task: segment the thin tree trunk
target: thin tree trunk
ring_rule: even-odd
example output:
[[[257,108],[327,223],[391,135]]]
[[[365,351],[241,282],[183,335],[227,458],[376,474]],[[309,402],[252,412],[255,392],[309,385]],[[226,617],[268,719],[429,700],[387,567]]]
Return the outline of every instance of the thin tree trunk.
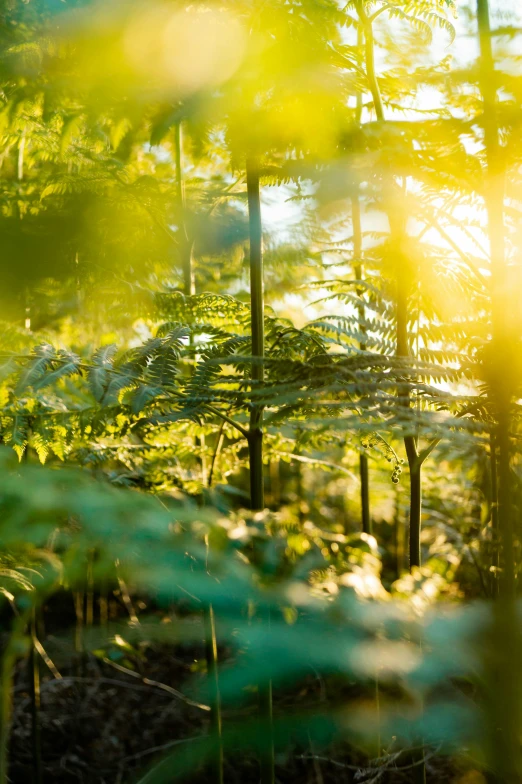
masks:
[[[410,569],[421,566],[421,547],[420,540],[421,522],[422,500],[421,477],[421,468],[418,466],[410,470],[410,526],[409,549],[409,555]]]
[[[249,455],[250,481],[251,510],[258,511],[264,509],[264,478],[263,455],[263,437],[261,428],[262,414],[254,405],[251,414],[251,424],[248,441]]]
[[[506,371],[512,364],[511,351],[510,298],[507,275],[504,216],[505,182],[503,151],[501,147],[497,111],[497,78],[494,65],[488,0],[477,0],[477,16],[480,50],[480,84],[483,100],[483,123],[487,166],[484,197],[488,219],[488,233],[491,259],[492,331],[490,366],[490,385],[497,416],[495,442],[498,453],[498,498],[497,517],[501,548],[501,567],[499,587],[499,599],[494,605],[490,642],[491,648],[488,677],[489,691],[489,703],[486,713],[489,719],[490,759],[499,783],[512,784],[522,779],[522,758],[520,745],[521,715],[521,683],[519,665],[522,643],[519,626],[520,622],[515,602],[516,593],[512,511],[511,446],[510,438],[512,390]]]
[[[361,209],[359,189],[359,183],[356,182],[356,192],[351,201],[352,211],[353,243],[354,271],[356,280],[361,281],[363,277],[363,250],[362,227]],[[368,459],[365,454],[360,454],[359,463],[361,510],[361,517],[362,529],[364,533],[372,534],[372,525],[369,495],[369,468]],[[365,308],[361,301],[358,307],[359,330],[362,335],[366,334]],[[358,92],[356,99],[356,124],[360,126],[362,118],[362,93]],[[362,48],[364,44],[364,35],[360,27],[358,33],[358,47]],[[359,347],[362,351],[366,350],[366,341],[362,338],[359,342]],[[365,290],[358,287],[357,294],[361,298]]]
[[[182,122],[180,121],[175,126],[175,135],[174,135],[176,155],[176,169],[177,203],[180,223],[179,244],[182,265],[183,279],[183,288],[185,295],[192,296],[195,292],[195,281],[193,265],[193,243],[188,234],[186,218],[186,207],[185,188],[183,168],[183,135]]]
[[[262,383],[264,378],[263,366],[264,350],[264,303],[263,280],[262,228],[261,211],[259,169],[257,161],[249,157],[246,164],[249,220],[250,256],[251,329],[252,353],[254,360],[251,373],[254,390],[256,385]],[[263,421],[263,408],[253,401],[251,408],[249,439],[251,508],[256,511],[264,509],[263,443],[262,425]]]
[[[358,190],[356,194],[352,199],[353,250],[354,260],[354,269],[356,280],[360,282],[363,278],[362,257],[363,252],[361,210]],[[372,525],[369,495],[369,470],[368,459],[366,455],[360,454],[360,481],[361,515],[362,529],[364,533],[372,534]],[[358,309],[359,331],[364,335],[366,330],[365,325],[365,306],[360,302]],[[366,350],[366,344],[364,338],[359,341],[360,350]],[[357,292],[358,296],[362,297],[363,289],[358,287]]]
[[[497,452],[496,447],[495,434],[491,432],[490,439],[490,449],[489,453],[490,465],[491,503],[491,548],[488,559],[491,558],[491,565],[493,569],[489,583],[489,586],[492,596],[498,596],[499,571],[500,563],[498,520],[498,486],[497,463]]]
[[[304,501],[304,492],[303,473],[302,464],[299,460],[294,461],[295,465],[296,493],[298,501],[298,518],[301,525],[305,522],[306,516],[305,512],[306,508]]]
[[[369,470],[368,459],[366,456],[361,454],[359,459],[360,464],[359,473],[360,471],[361,494],[361,505],[362,527],[363,532],[369,534],[373,534],[373,528],[370,510],[369,487]]]
[[[509,366],[510,336],[509,315],[510,311],[505,248],[504,206],[505,190],[505,179],[503,155],[500,142],[497,113],[497,84],[492,47],[488,0],[477,0],[477,13],[480,47],[480,85],[484,104],[483,120],[487,165],[487,171],[484,196],[488,218],[488,232],[490,248],[492,273],[492,340],[495,365],[492,369],[492,382],[497,411],[497,431],[496,436],[499,458],[498,480],[499,484],[498,523],[502,546],[503,572],[501,589],[504,595],[513,596],[515,588],[515,573],[511,505],[510,440],[510,418],[511,392],[505,382],[504,371]]]
[[[394,543],[396,571],[396,579],[399,579],[402,573],[404,566],[404,527],[401,520],[400,497],[398,485],[395,485],[394,527]]]
[[[253,389],[263,382],[264,334],[263,254],[259,164],[255,158],[249,157],[246,164],[249,222],[251,314],[251,331],[253,364],[252,373]],[[251,504],[252,511],[261,511],[264,507],[263,431],[263,408],[253,401],[251,408],[249,435],[248,441],[249,453]],[[261,784],[274,784],[274,757],[272,707],[272,685],[269,681],[259,686],[259,706],[261,718],[260,755]],[[268,625],[270,621],[269,615],[266,620]]]
[[[497,437],[499,457],[498,468],[498,524],[502,547],[502,566],[500,588],[504,598],[514,599],[516,593],[515,572],[515,560],[513,536],[513,528],[511,502],[512,488],[510,457],[511,448],[510,435],[510,415],[509,410],[499,411],[497,430]]]

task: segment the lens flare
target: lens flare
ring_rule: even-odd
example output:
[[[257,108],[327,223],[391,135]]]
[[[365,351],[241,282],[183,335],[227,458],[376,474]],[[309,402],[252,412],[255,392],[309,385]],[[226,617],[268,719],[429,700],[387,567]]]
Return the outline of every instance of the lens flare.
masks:
[[[244,30],[240,20],[226,9],[208,6],[200,7],[189,6],[173,13],[171,7],[161,4],[142,9],[131,18],[124,33],[124,52],[131,66],[139,73],[145,73],[181,94],[187,94],[218,85],[232,77],[241,64],[245,51],[246,39]]]

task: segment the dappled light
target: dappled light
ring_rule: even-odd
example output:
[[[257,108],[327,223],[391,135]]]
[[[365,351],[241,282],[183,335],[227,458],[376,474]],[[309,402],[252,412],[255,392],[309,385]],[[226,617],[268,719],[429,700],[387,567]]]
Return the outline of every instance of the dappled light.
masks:
[[[522,278],[521,11],[514,0],[112,0],[7,0],[0,16],[0,784],[338,783],[395,784],[515,784],[522,780],[522,526]]]

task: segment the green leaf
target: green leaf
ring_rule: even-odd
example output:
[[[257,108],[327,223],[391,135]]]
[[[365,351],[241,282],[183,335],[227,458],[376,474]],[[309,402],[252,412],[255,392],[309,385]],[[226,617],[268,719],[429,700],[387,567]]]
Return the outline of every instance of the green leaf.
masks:
[[[29,387],[33,386],[42,379],[47,369],[51,367],[56,354],[54,347],[47,343],[42,343],[34,349],[31,355],[32,360],[21,374],[15,390],[15,395],[20,395]]]
[[[113,343],[98,349],[94,354],[92,360],[92,365],[89,369],[87,375],[89,387],[97,402],[102,402],[108,386],[110,377],[110,373],[114,364],[114,357],[117,351],[117,346]]]
[[[132,394],[130,404],[132,413],[137,414],[141,412],[148,404],[162,393],[162,389],[156,386],[152,386],[145,384],[140,384]]]

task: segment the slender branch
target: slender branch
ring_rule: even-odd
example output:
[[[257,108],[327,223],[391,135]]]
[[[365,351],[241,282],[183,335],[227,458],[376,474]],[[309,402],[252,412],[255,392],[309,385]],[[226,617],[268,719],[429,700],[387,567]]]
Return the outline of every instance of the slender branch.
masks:
[[[210,405],[204,404],[206,409],[220,418],[225,422],[232,426],[242,434],[244,438],[248,440],[249,436],[249,431],[241,426],[227,415],[222,413],[217,409]]]
[[[374,39],[372,23],[366,12],[363,0],[356,0],[356,9],[364,31],[365,45],[365,51],[366,73],[377,119],[382,123],[385,119],[383,102],[376,74],[375,65]]]
[[[422,466],[425,461],[437,446],[441,440],[440,438],[436,438],[423,450],[419,454],[418,452],[417,461],[419,467]]]
[[[34,633],[33,642],[35,649],[41,657],[55,678],[58,680],[62,679],[62,676],[45,650],[43,646]]]
[[[212,486],[215,464],[218,456],[221,449],[224,438],[224,433],[223,433],[225,421],[222,421],[218,433],[215,447],[212,455],[208,478],[207,485],[210,489]]]
[[[393,8],[393,6],[388,3],[386,3],[378,9],[370,16],[369,17],[369,21],[372,22],[388,9]]]
[[[357,482],[357,476],[351,471],[340,465],[324,460],[311,458],[293,453],[275,451],[273,454],[277,456],[286,458],[289,457],[293,460],[304,463],[315,465],[320,465],[331,468],[335,470],[343,473],[349,476]]]

